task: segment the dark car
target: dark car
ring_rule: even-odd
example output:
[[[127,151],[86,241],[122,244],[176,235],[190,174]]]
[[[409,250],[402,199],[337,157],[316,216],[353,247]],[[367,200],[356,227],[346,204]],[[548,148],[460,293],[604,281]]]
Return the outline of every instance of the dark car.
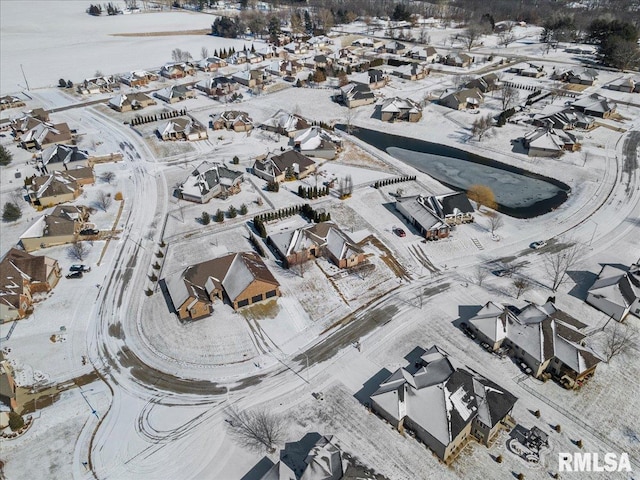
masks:
[[[511,276],[512,273],[511,270],[507,269],[501,269],[491,272],[498,277]]]
[[[84,265],[80,265],[74,264],[68,269],[72,272],[90,272],[91,270],[91,268]]]
[[[395,232],[399,237],[404,237],[406,236],[406,232],[401,228],[397,228],[396,227]]]
[[[69,279],[82,278],[83,276],[83,272],[81,271],[75,271],[66,275],[66,278]]]
[[[80,231],[80,235],[97,235],[99,234],[99,230],[95,229],[84,229]]]

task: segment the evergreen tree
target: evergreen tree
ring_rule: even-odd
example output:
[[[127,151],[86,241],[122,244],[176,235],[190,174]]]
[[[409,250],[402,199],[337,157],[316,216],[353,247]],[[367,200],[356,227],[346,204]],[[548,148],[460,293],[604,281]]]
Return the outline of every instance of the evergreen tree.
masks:
[[[228,210],[228,217],[231,218],[235,218],[237,215],[237,210],[235,206],[231,205]]]
[[[0,166],[6,166],[10,164],[13,159],[11,152],[7,149],[4,146],[0,145]]]
[[[216,222],[220,223],[224,221],[224,212],[220,209],[218,209],[215,216]]]
[[[242,215],[246,215],[248,212],[248,207],[243,202],[240,207],[240,214]]]

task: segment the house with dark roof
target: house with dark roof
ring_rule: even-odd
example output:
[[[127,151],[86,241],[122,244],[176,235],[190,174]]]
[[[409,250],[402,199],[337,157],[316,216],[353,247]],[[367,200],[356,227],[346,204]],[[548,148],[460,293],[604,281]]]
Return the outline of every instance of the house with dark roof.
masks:
[[[179,117],[170,119],[164,124],[163,124],[156,130],[162,140],[167,141],[183,140],[192,141],[203,140],[208,138],[207,128],[195,119],[191,117]]]
[[[232,195],[240,192],[240,185],[243,180],[243,173],[231,170],[219,163],[204,162],[194,169],[184,182],[183,182],[176,188],[179,198],[190,201],[203,204],[215,197]]]
[[[0,322],[7,322],[24,318],[32,312],[33,294],[41,292],[47,292],[54,288],[61,276],[61,271],[57,261],[53,258],[42,256],[35,256],[18,249],[11,248],[0,261]]]
[[[416,122],[420,120],[422,116],[422,107],[416,102],[410,99],[405,99],[397,97],[385,99],[380,107],[381,116],[381,120],[389,122],[401,121]]]
[[[408,222],[414,227],[428,240],[437,240],[449,236],[451,227],[445,220],[438,215],[427,197],[421,195],[398,197],[394,206]]]
[[[218,300],[228,302],[234,310],[265,300],[280,297],[279,284],[267,267],[257,254],[249,252],[233,253],[212,259],[189,267],[181,273],[166,278],[164,284],[172,305],[172,312],[177,314],[179,320],[194,320],[210,315],[213,311],[214,303]]]
[[[149,96],[141,92],[132,92],[130,93],[117,95],[109,100],[108,105],[116,111],[123,112],[142,109],[152,105],[156,105],[156,102]]]
[[[616,109],[614,104],[610,102],[610,100],[595,93],[581,98],[573,102],[572,107],[588,115],[601,118],[609,118],[614,114]]]
[[[222,76],[215,77],[210,77],[200,81],[195,84],[195,88],[202,91],[209,96],[217,100],[222,100],[234,94],[239,88],[238,83],[233,79]]]
[[[466,53],[460,52],[451,52],[444,57],[444,64],[451,66],[462,67],[468,67],[474,62],[474,58]]]
[[[558,105],[551,104],[546,106],[541,112],[534,114],[532,121],[533,125],[537,126],[563,130],[567,130],[580,129],[589,130],[595,127],[595,119],[570,106]]]
[[[353,108],[364,105],[375,103],[376,97],[367,84],[352,82],[340,88],[334,97],[337,101],[342,103],[349,108]]]
[[[442,96],[439,100],[440,104],[456,110],[473,109],[478,108],[484,101],[484,96],[479,88],[467,88]]]
[[[509,418],[517,399],[513,394],[460,362],[435,344],[426,351],[415,364],[400,368],[391,374],[370,397],[372,410],[400,431],[410,430],[444,462],[449,465],[472,438],[487,447],[498,433],[504,420]]]
[[[48,147],[44,150],[36,154],[36,165],[40,172],[46,174],[51,170],[56,170],[60,168],[68,169],[71,165],[76,166],[78,165],[85,166],[90,156],[88,152],[84,150],[80,150],[77,146],[70,146],[62,144],[56,144]]]
[[[298,151],[304,155],[328,159],[334,159],[342,147],[342,143],[341,138],[318,126],[313,126],[306,129],[297,131],[290,142],[294,147]]]
[[[173,85],[154,92],[154,96],[170,104],[186,100],[191,98],[195,98],[196,94],[191,88],[185,85]]]
[[[586,302],[618,321],[623,321],[629,313],[640,318],[640,259],[628,269],[623,269],[613,265],[604,265],[593,285],[589,288]]]
[[[314,258],[325,256],[340,268],[351,268],[365,261],[365,255],[361,248],[352,240],[335,224],[331,222],[321,222],[316,224],[308,224],[304,227],[278,232],[269,236],[267,242],[282,261],[286,268],[306,262]]]
[[[486,93],[497,90],[499,87],[499,80],[498,76],[494,73],[491,73],[475,78],[466,83],[464,87],[469,89],[474,88],[478,88],[482,93]]]
[[[50,214],[46,214],[38,218],[20,237],[20,243],[24,250],[29,252],[48,247],[72,243],[80,238],[79,235],[85,228],[93,228],[94,224],[89,224],[89,211],[87,207],[81,206],[58,205]]]
[[[551,302],[541,305],[530,303],[521,309],[492,302],[488,302],[475,316],[468,320],[469,327],[482,342],[486,342],[495,351],[504,347],[510,356],[517,358],[531,368],[533,377],[539,378],[554,377],[568,387],[576,387],[592,375],[601,359],[594,351],[585,345],[586,335],[580,332],[587,326],[570,315],[558,309]]]
[[[225,111],[221,113],[210,115],[211,119],[211,128],[214,130],[226,129],[238,132],[245,132],[253,129],[253,121],[247,112],[240,111]]]
[[[252,170],[255,175],[267,181],[274,182],[282,182],[286,180],[295,178],[302,179],[314,172],[317,168],[316,164],[313,160],[297,151],[293,149],[279,154],[270,154],[267,158],[255,160]]]
[[[81,194],[83,185],[94,183],[95,179],[92,168],[88,167],[81,167],[83,168],[60,171],[56,171],[39,177],[34,175],[26,186],[26,190],[30,203],[35,207],[47,207],[75,200]]]
[[[465,192],[454,192],[446,194],[431,196],[425,198],[425,203],[438,217],[443,219],[450,226],[469,223],[474,221],[473,213],[474,209]]]
[[[67,144],[72,142],[74,137],[67,123],[52,124],[52,123],[41,121],[30,116],[27,121],[28,129],[18,137],[22,148],[29,150],[35,149],[40,150],[52,144]]]

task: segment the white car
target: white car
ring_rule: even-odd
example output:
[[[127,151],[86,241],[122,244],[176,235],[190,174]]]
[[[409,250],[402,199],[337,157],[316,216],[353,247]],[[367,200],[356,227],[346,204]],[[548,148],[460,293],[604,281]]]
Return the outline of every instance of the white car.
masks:
[[[532,243],[531,242],[530,247],[533,249],[540,249],[546,246],[547,246],[547,242],[543,241],[537,241]]]

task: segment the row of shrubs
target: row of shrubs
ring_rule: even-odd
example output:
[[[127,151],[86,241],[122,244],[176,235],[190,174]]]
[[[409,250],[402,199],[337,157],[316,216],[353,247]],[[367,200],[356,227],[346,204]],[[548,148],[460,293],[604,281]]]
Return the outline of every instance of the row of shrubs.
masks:
[[[264,223],[270,221],[285,218],[298,214],[302,215],[310,221],[317,223],[332,220],[329,212],[320,212],[314,209],[308,204],[303,204],[285,208],[270,212],[254,216],[253,223],[256,230],[262,238],[267,238],[267,232]]]
[[[377,189],[383,186],[391,185],[392,184],[399,183],[407,181],[412,181],[416,180],[416,176],[398,176],[400,177],[396,177],[379,181],[376,181],[373,185],[373,187]]]
[[[328,186],[317,188],[319,187],[303,187],[301,184],[298,189],[298,195],[303,198],[310,199],[315,199],[324,196],[329,195],[329,190],[330,190]]]
[[[231,205],[226,212],[226,216],[230,218],[235,218],[238,214],[242,215],[246,215],[248,212],[248,208],[246,204],[242,204],[239,209],[232,205]],[[211,222],[212,216],[207,212],[205,211],[201,213],[200,221],[203,225],[207,225]],[[225,212],[220,209],[219,208],[213,216],[213,218],[215,221],[220,223],[224,221],[225,217]]]
[[[159,115],[157,114],[145,116],[138,116],[133,118],[130,122],[132,126],[144,124],[152,122],[176,117],[186,115],[187,111],[185,107],[181,110],[175,110],[163,112],[162,111]]]

